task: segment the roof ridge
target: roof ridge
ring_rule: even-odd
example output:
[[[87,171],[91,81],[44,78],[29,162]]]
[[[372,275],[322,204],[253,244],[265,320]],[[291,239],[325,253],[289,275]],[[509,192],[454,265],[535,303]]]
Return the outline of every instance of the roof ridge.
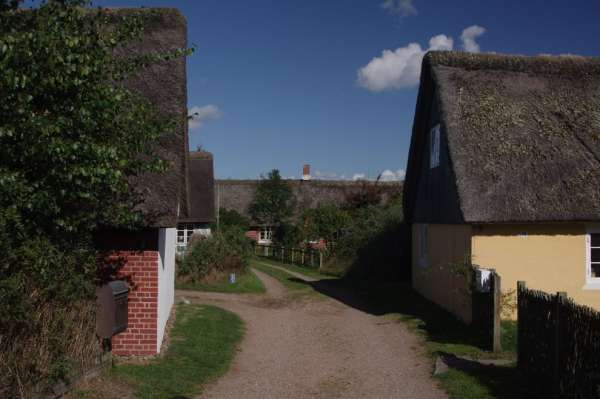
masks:
[[[584,75],[600,75],[600,57],[589,57],[571,54],[566,55],[552,55],[542,54],[534,56],[490,53],[473,53],[453,51],[429,51],[424,58],[424,64],[431,66],[442,66],[458,68],[469,70],[500,70],[533,74]]]

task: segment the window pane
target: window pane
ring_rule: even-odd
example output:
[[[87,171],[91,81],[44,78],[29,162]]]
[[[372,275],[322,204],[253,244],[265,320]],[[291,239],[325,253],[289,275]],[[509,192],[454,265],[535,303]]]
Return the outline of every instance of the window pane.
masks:
[[[591,249],[591,262],[599,262],[600,264],[600,248],[595,248],[597,249]]]
[[[590,234],[591,240],[591,246],[594,247],[600,247],[600,234]]]
[[[600,278],[600,263],[596,264],[592,264],[591,267],[591,277],[594,278]]]

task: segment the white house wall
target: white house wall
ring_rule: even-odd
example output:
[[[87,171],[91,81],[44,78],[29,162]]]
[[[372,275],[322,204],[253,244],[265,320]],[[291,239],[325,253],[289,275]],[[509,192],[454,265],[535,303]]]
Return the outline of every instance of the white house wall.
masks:
[[[172,307],[174,303],[175,256],[177,228],[161,228],[159,231],[159,253],[160,255],[158,265],[158,304],[157,315],[158,319],[157,326],[157,352],[160,352],[166,327]]]

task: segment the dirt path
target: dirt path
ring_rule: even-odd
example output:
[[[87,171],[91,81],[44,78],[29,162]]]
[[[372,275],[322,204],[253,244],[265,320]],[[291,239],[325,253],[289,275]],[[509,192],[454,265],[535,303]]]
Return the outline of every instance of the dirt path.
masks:
[[[177,296],[196,302],[214,304],[237,313],[246,323],[247,331],[239,352],[227,374],[207,388],[201,398],[246,398],[283,398],[287,399],[304,398],[447,398],[432,379],[430,362],[419,353],[419,341],[402,325],[366,313],[329,298],[297,302],[287,298],[286,289],[276,280],[260,271],[254,270],[267,289],[266,295],[239,295],[177,291]]]

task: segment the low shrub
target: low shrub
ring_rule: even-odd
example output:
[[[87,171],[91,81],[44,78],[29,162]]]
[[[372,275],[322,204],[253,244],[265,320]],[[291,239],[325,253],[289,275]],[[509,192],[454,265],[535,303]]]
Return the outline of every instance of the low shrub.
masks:
[[[93,276],[94,253],[84,248],[67,252],[44,238],[33,238],[22,245],[9,247],[3,254],[0,277],[0,382],[0,397],[32,397],[32,390],[42,390],[85,369],[85,364],[93,364],[100,354],[100,347],[95,336],[95,308]],[[8,246],[5,240],[3,247]]]
[[[202,238],[194,238],[191,242],[184,258],[179,265],[178,276],[180,280],[195,282],[201,281],[212,273],[218,273],[232,271],[242,270],[246,268],[252,252],[252,247],[249,239],[245,237],[243,229],[232,227],[215,231],[210,237]]]
[[[339,268],[341,264],[345,265],[347,275],[362,278],[374,278],[398,280],[408,278],[408,265],[410,246],[410,236],[408,228],[403,222],[402,207],[400,203],[395,203],[388,206],[370,205],[354,210],[351,214],[351,220],[335,244],[332,256],[328,263],[335,264]]]

